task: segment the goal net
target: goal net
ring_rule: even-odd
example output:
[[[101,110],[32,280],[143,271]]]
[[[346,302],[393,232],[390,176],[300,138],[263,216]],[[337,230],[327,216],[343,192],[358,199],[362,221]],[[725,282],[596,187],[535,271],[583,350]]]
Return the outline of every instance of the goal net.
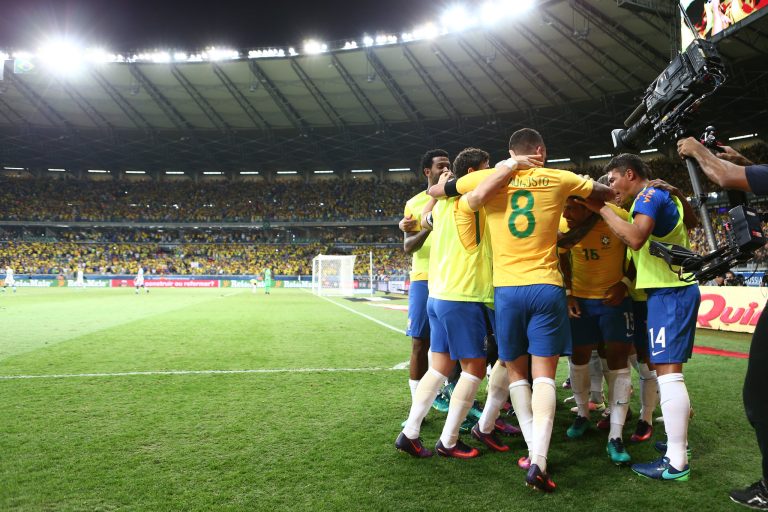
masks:
[[[340,255],[317,255],[312,262],[312,290],[314,294],[323,296],[328,295],[336,295],[349,296],[353,295],[355,291],[354,280],[354,267],[356,256]]]

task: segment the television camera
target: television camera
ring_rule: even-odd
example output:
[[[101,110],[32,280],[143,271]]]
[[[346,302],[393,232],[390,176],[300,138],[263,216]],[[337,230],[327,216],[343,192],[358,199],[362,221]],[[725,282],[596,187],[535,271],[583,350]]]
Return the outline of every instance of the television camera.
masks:
[[[625,128],[613,130],[611,134],[614,149],[636,151],[641,147],[680,139],[688,134],[687,127],[698,108],[723,85],[726,79],[725,68],[713,43],[702,39],[695,39],[684,52],[677,56],[646,90],[641,102],[624,122]],[[706,205],[708,197],[700,182],[698,166],[694,159],[686,158],[685,162],[694,193],[693,206],[698,209],[708,244],[712,252],[706,255],[700,255],[680,246],[651,242],[650,254],[663,258],[670,265],[679,266],[678,274],[681,279],[705,282],[726,271],[734,264],[747,262],[757,249],[765,245],[759,215],[747,206],[745,194],[729,194],[732,208],[728,213],[729,218],[725,225],[726,231],[726,246],[718,246]],[[703,143],[713,151],[718,151],[713,127],[708,127],[701,139]]]

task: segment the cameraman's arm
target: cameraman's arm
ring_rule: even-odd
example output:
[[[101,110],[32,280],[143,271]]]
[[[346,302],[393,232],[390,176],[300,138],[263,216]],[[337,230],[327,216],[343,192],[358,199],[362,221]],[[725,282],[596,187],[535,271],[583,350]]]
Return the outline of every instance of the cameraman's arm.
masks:
[[[677,144],[679,155],[684,158],[687,157],[694,158],[709,179],[723,188],[747,191],[751,190],[746,174],[746,170],[744,166],[740,166],[719,158],[714,155],[704,146],[694,138],[689,137],[684,139],[679,140]]]

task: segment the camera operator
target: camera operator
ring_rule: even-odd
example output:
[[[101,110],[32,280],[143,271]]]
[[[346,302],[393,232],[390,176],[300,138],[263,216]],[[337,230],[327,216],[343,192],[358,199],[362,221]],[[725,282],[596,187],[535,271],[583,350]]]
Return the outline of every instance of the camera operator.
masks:
[[[759,510],[768,510],[768,400],[765,395],[768,385],[768,314],[762,314],[755,329],[751,345],[743,392],[744,405],[747,417],[755,431],[762,456],[762,479],[747,488],[730,491],[730,496],[733,501]],[[681,157],[694,158],[709,179],[724,188],[752,192],[757,195],[768,195],[768,165],[755,165],[739,153],[729,147],[723,147],[725,152],[715,155],[694,138],[686,138],[678,141],[678,152]]]

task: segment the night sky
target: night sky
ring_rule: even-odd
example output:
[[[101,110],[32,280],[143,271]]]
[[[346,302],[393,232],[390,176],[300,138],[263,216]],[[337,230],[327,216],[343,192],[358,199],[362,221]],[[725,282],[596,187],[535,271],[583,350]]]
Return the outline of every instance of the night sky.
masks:
[[[248,2],[225,0],[194,1],[104,0],[3,0],[0,5],[0,48],[36,50],[44,38],[53,34],[65,35],[79,39],[84,46],[101,46],[117,52],[131,50],[148,50],[159,48],[194,50],[210,45],[224,45],[240,48],[271,46],[300,46],[305,39],[314,38],[325,41],[355,38],[359,40],[365,31],[374,36],[376,31],[389,31],[397,34],[428,21],[434,21],[449,3],[424,0],[382,0],[378,2],[306,1],[283,0],[272,2],[253,0]]]

